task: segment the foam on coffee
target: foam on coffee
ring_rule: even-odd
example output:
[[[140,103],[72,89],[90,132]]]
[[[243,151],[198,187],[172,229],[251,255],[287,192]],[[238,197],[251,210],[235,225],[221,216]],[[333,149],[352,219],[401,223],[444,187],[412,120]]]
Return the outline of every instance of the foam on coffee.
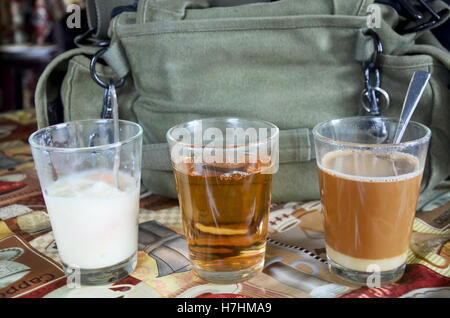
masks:
[[[322,160],[322,164],[318,163],[318,166],[329,173],[339,177],[367,182],[388,182],[397,181],[410,178],[416,176],[422,172],[419,169],[419,162],[417,158],[411,155],[401,153],[383,154],[379,154],[369,151],[355,151],[348,150],[344,151],[337,151],[326,154]]]

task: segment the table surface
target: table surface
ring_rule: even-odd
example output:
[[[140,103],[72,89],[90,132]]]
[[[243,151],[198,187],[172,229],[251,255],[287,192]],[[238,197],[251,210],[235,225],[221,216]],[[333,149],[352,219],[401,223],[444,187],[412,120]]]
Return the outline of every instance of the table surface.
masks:
[[[139,225],[139,247],[137,268],[127,277],[111,285],[72,287],[73,282],[67,281],[61,266],[45,205],[40,189],[27,139],[30,133],[37,129],[33,109],[0,115],[0,298],[19,297],[131,297],[149,298],[162,297],[280,298],[345,297],[450,297],[450,231],[449,227],[450,187],[440,198],[427,207],[428,212],[417,212],[404,276],[398,282],[378,288],[359,287],[347,285],[333,277],[328,271],[325,254],[321,207],[319,201],[279,203],[272,204],[270,215],[265,267],[261,273],[246,282],[227,285],[210,284],[198,278],[190,271],[187,250],[173,247],[185,246],[180,214],[177,201],[143,192],[140,202]],[[156,244],[170,234],[172,239],[161,244]],[[149,248],[150,244],[157,248]]]

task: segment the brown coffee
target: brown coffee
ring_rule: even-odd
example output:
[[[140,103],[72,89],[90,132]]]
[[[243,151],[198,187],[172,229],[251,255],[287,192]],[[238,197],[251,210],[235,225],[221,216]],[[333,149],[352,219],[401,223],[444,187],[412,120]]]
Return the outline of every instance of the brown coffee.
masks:
[[[191,260],[196,268],[216,272],[227,272],[243,270],[259,264],[263,266],[267,227],[271,196],[272,175],[260,173],[263,166],[260,162],[254,163],[232,164],[196,164],[186,159],[184,163],[178,164],[174,168],[185,233]]]
[[[420,187],[422,172],[419,167],[417,158],[410,155],[397,153],[388,155],[378,155],[369,151],[349,151],[332,152],[326,155],[319,166],[319,179],[325,223],[327,254],[335,262],[351,269],[365,271],[365,267],[373,260],[377,260],[383,271],[393,269],[403,264],[406,258]]]

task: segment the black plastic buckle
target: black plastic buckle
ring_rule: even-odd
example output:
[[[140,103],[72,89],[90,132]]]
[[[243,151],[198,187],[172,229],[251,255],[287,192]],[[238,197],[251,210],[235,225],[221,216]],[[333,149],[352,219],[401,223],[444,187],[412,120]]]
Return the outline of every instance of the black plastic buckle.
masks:
[[[428,29],[439,22],[441,18],[448,10],[444,9],[439,12],[435,11],[426,0],[417,0],[418,5],[416,6],[412,4],[410,0],[397,0],[397,2],[401,7],[402,10],[399,13],[404,16],[408,20],[398,25],[397,31],[401,34],[405,34],[417,32]]]

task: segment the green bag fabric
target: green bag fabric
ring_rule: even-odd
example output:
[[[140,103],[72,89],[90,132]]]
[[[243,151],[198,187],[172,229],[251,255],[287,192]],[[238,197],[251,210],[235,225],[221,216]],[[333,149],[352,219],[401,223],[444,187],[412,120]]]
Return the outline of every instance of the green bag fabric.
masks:
[[[361,62],[371,60],[375,49],[372,39],[365,34],[368,29],[367,8],[374,2],[363,0],[286,0],[227,7],[211,7],[209,0],[140,0],[135,12],[123,12],[113,18],[109,24],[110,47],[103,57],[107,65],[96,64],[96,72],[102,79],[126,77],[125,85],[117,90],[121,118],[140,123],[144,129],[142,180],[145,187],[157,194],[176,198],[176,189],[165,138],[166,130],[179,123],[206,117],[231,116],[261,119],[272,122],[280,128],[280,166],[273,183],[273,201],[319,199],[319,190],[311,130],[315,124],[325,120],[361,114],[361,94],[365,86]],[[431,190],[450,173],[449,83],[450,53],[437,42],[429,30],[401,35],[393,30],[401,19],[392,7],[379,4],[382,16],[380,27],[374,29],[384,48],[380,58],[381,86],[390,96],[390,107],[381,112],[386,117],[398,117],[409,82],[414,71],[425,70],[432,74],[431,80],[412,119],[430,127],[433,134],[423,180],[421,202],[425,203],[435,195]],[[45,70],[38,84],[36,98],[38,123],[41,128],[53,123],[51,119],[60,104],[60,118],[65,121],[100,117],[104,90],[90,78],[89,61],[98,48],[85,46],[58,56]],[[436,1],[434,5],[447,8],[442,2]]]

